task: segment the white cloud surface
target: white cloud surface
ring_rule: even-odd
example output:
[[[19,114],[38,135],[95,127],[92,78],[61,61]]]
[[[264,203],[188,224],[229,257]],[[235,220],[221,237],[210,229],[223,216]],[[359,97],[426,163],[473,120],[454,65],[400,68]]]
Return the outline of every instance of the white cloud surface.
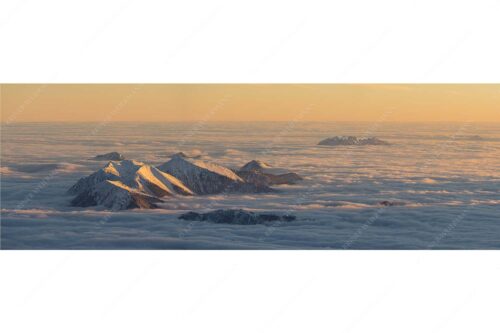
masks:
[[[385,124],[377,127],[374,135],[391,142],[392,146],[341,147],[327,148],[315,146],[320,139],[335,135],[364,135],[367,124],[299,124],[287,133],[287,123],[270,125],[253,123],[254,130],[244,135],[239,135],[238,124],[209,124],[186,140],[183,135],[190,125],[142,124],[133,127],[110,123],[105,133],[89,136],[92,124],[73,125],[70,131],[62,125],[9,125],[2,132],[2,248],[98,248],[115,249],[134,248],[187,249],[230,248],[275,249],[344,248],[347,241],[349,248],[374,249],[457,248],[499,248],[500,225],[498,225],[500,176],[500,145],[498,125],[475,126],[474,131],[455,135],[461,129],[459,124],[409,125]],[[64,193],[74,182],[106,163],[89,159],[99,153],[116,150],[119,142],[119,151],[128,157],[154,164],[165,162],[168,155],[181,145],[184,151],[202,153],[205,159],[236,169],[256,157],[274,167],[287,169],[305,176],[305,181],[297,185],[279,187],[277,193],[227,196],[220,195],[167,200],[159,210],[143,211],[107,212],[101,209],[79,209],[69,206],[70,198]],[[292,213],[298,216],[297,221],[271,226],[239,226],[180,221],[176,217],[187,210],[203,211],[220,208],[240,208],[259,211]],[[380,206],[381,201],[398,202],[396,206]],[[479,135],[487,140],[470,140],[470,135]],[[449,229],[444,237],[439,236]]]

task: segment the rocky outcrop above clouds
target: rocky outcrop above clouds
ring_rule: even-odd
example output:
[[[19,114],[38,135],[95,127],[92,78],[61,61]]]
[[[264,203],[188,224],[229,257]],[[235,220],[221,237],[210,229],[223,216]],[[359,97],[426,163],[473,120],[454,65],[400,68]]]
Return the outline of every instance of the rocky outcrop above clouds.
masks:
[[[94,159],[95,160],[99,160],[116,161],[120,161],[125,160],[125,157],[121,154],[117,152],[111,152],[104,154],[95,156]]]
[[[295,184],[304,179],[296,173],[284,169],[271,167],[270,165],[258,160],[252,160],[246,164],[235,173],[247,182],[267,186],[291,184]]]
[[[385,201],[380,201],[379,204],[380,205],[388,207],[397,206],[404,206],[407,204],[404,202],[399,201],[395,201],[383,200]]]
[[[185,158],[181,155],[175,155],[171,160],[157,167],[151,166],[134,160],[112,161],[102,168],[88,176],[82,178],[68,190],[68,194],[76,196],[70,203],[74,206],[86,207],[91,206],[102,206],[109,209],[116,210],[135,208],[154,208],[167,198],[182,195],[203,195],[227,193],[256,193],[271,192],[270,184],[276,184],[291,180],[282,176],[264,176],[260,173],[258,177],[266,177],[264,182],[261,178],[248,177],[244,179],[228,168],[213,163]]]
[[[261,213],[256,213],[249,211],[238,209],[228,209],[224,210],[217,210],[205,213],[190,212],[180,215],[179,219],[191,221],[203,221],[215,223],[227,224],[248,225],[263,224],[277,222],[288,222],[293,221],[297,218],[293,215],[285,214]]]
[[[334,136],[336,137],[331,137],[323,140],[318,143],[318,145],[327,146],[356,146],[377,145],[389,145],[389,143],[385,141],[379,139],[375,137],[360,137],[360,138],[353,136]]]

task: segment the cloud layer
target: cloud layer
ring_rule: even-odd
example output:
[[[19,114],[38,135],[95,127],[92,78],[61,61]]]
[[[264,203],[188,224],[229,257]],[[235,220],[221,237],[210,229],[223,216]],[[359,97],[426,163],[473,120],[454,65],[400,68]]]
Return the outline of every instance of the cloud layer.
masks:
[[[1,203],[2,213],[1,248],[104,248],[108,249],[143,248],[213,248],[292,249],[353,248],[357,249],[500,248],[500,226],[498,222],[500,178],[500,129],[490,125],[476,125],[465,130],[458,124],[408,125],[338,124],[300,123],[291,127],[288,123],[267,124],[206,124],[190,132],[190,124],[143,124],[131,125],[109,124],[104,131],[92,136],[92,124],[52,125],[12,125],[2,130]],[[92,210],[70,207],[66,190],[80,178],[103,166],[106,162],[89,160],[93,156],[117,149],[127,157],[153,164],[161,164],[177,151],[200,152],[204,159],[237,169],[252,159],[259,159],[275,167],[293,170],[305,177],[305,181],[297,185],[279,187],[277,193],[248,195],[222,195],[172,199],[165,202],[159,210],[109,213],[101,209]],[[270,226],[238,226],[182,221],[176,218],[187,210],[205,211],[219,208],[239,208],[270,212],[291,212],[299,217],[296,221]],[[319,147],[315,144],[325,137],[337,135],[352,135],[363,136],[368,134],[389,141],[392,146],[340,147]],[[398,202],[393,207],[380,205],[381,201]],[[478,135],[489,140],[470,140],[471,135]]]

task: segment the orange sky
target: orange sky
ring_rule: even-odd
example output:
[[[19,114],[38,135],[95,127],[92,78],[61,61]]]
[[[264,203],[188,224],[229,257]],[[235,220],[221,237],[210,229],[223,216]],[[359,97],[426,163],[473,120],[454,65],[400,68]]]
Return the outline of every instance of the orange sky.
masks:
[[[439,85],[431,84],[403,85],[307,84],[148,84],[144,85],[124,84],[100,84],[12,85],[3,84],[1,88],[1,122],[26,122],[81,121],[93,122],[112,121],[152,121],[156,122],[179,121],[288,121],[292,120],[307,121],[477,121],[500,122],[500,84],[447,84]]]

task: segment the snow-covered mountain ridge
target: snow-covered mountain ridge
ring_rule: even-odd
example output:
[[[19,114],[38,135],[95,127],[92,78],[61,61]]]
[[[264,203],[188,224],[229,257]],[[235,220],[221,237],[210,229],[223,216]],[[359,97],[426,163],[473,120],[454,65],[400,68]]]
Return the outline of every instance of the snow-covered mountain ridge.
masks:
[[[75,195],[75,198],[71,201],[71,205],[84,207],[93,206],[103,206],[109,209],[116,210],[135,208],[154,208],[165,199],[175,197],[179,195],[202,195],[226,193],[256,193],[273,191],[269,186],[288,183],[281,175],[267,175],[258,170],[251,170],[243,173],[245,177],[240,177],[238,173],[220,165],[213,163],[190,159],[179,154],[173,156],[171,160],[156,167],[134,160],[112,161],[102,168],[88,176],[82,178],[68,190],[68,194]],[[301,179],[297,174],[286,174],[286,178],[292,175],[293,181]]]

